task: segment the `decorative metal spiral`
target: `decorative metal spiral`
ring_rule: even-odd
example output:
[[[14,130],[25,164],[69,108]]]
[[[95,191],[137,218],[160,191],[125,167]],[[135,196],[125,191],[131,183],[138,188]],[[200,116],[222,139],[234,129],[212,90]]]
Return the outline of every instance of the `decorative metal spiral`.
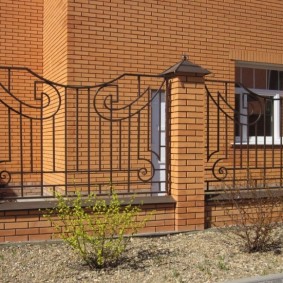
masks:
[[[147,177],[147,176],[149,172],[147,168],[143,167],[138,170],[138,177],[141,181],[145,182],[149,182],[154,177],[155,173],[155,169],[151,161],[144,159],[142,159],[150,163],[151,167],[151,172],[150,176]]]
[[[0,172],[0,187],[4,187],[8,185],[11,179],[11,175],[8,171],[4,170]]]
[[[218,159],[214,164],[212,170],[213,175],[217,180],[222,181],[226,179],[224,178],[226,178],[228,174],[228,170],[224,166],[220,166],[219,168],[218,163],[219,165],[220,161],[224,160],[223,157],[222,159]]]

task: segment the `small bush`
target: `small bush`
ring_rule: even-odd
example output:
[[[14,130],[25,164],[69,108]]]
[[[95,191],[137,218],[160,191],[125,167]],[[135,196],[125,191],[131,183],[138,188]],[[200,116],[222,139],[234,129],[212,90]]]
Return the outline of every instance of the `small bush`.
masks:
[[[136,217],[140,211],[140,208],[132,205],[132,202],[124,207],[121,207],[122,203],[115,192],[111,197],[108,205],[105,200],[97,199],[93,194],[83,200],[81,195],[78,191],[74,200],[66,199],[57,194],[58,203],[56,208],[48,210],[45,216],[48,218],[59,233],[62,239],[74,249],[90,267],[98,267],[100,268],[117,264],[120,257],[125,250],[128,242],[130,238],[125,236],[127,234],[132,235],[145,225],[146,219],[139,223],[135,221]]]
[[[241,186],[235,187],[225,186],[224,191],[225,200],[220,200],[220,203],[225,214],[229,220],[226,224],[226,229],[222,230],[228,236],[234,239],[244,247],[247,252],[260,252],[268,250],[278,247],[282,240],[282,235],[276,233],[276,229],[283,225],[283,194],[279,190],[275,190],[265,185],[259,188],[256,183],[252,178],[249,178],[247,188],[243,189]]]

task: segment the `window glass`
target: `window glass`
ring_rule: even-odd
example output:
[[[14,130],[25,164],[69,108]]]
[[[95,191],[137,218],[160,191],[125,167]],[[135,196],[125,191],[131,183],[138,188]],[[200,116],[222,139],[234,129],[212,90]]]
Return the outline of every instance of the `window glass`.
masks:
[[[257,89],[267,89],[266,80],[266,70],[264,69],[255,69],[255,86],[253,86]]]
[[[241,77],[240,72],[241,74],[241,68],[240,67],[236,67],[235,70],[235,81],[237,82],[241,82]]]
[[[279,71],[279,90],[283,90],[283,71]]]
[[[248,88],[252,88],[251,92],[248,93],[243,89],[236,85],[235,108],[235,134],[238,140],[242,142],[247,142],[263,144],[264,142],[273,143],[279,143],[283,130],[282,115],[283,117],[283,104],[280,98],[283,88],[283,66],[280,71],[277,66],[266,66],[266,67],[255,64],[254,68],[241,66],[236,67],[235,72],[236,79],[241,83]]]
[[[235,134],[236,136],[240,136],[240,115],[241,111],[240,106],[240,102],[241,96],[236,94],[235,101],[235,109],[234,118],[236,123],[235,124]]]
[[[257,97],[248,96],[248,126],[249,124],[248,131],[248,135],[251,136],[272,136],[272,120],[273,112],[273,101],[272,97],[267,98]]]
[[[268,70],[268,89],[271,90],[278,90],[278,71],[274,70]]]
[[[253,82],[253,70],[255,69],[249,68],[242,68],[242,81],[243,85],[249,88],[253,88],[254,87]]]

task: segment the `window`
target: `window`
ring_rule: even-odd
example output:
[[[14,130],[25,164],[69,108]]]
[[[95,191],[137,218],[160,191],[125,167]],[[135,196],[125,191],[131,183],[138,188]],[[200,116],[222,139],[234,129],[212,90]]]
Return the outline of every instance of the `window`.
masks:
[[[235,129],[236,143],[263,144],[281,144],[281,126],[282,122],[281,117],[281,96],[283,96],[283,66],[282,69],[270,66],[266,67],[258,65],[251,66],[243,64],[236,66],[236,82],[240,82],[244,87],[238,84],[236,84],[235,94]]]
[[[152,192],[156,192],[159,196],[165,194],[166,190],[166,103],[165,92],[159,91],[160,92],[153,91],[154,97],[152,101],[152,119],[151,123],[152,137],[152,163],[155,170],[155,173],[152,179]]]

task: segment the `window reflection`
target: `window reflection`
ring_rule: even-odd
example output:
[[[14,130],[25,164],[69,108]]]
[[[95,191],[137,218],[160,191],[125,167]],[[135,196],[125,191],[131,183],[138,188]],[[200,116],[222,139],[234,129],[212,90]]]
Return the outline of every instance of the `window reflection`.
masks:
[[[269,69],[253,68],[243,67],[236,67],[235,70],[235,76],[236,82],[241,82],[245,87],[250,88],[260,89],[277,90],[283,90],[283,71]]]

